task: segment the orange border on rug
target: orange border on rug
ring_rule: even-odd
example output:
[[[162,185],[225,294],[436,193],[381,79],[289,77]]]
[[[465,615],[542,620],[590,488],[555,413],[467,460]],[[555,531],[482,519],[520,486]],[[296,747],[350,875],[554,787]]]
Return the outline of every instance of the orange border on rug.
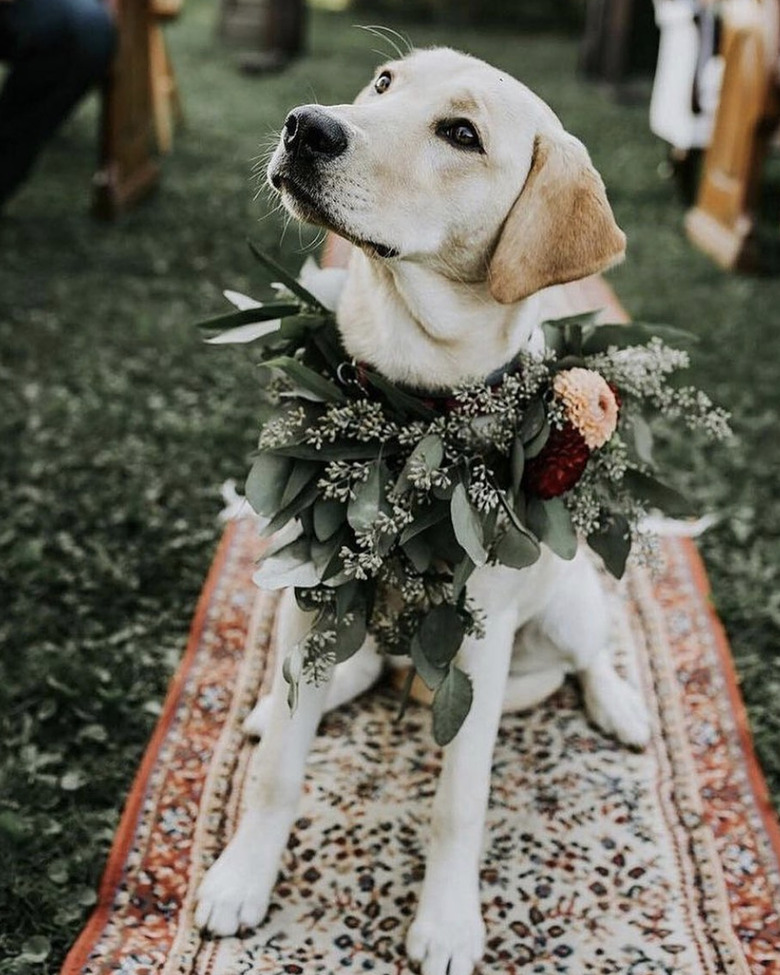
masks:
[[[701,595],[707,610],[709,624],[713,632],[735,723],[741,751],[744,757],[756,806],[771,843],[777,862],[780,867],[780,823],[775,812],[767,783],[756,754],[746,708],[739,687],[738,678],[726,631],[712,603],[711,588],[703,560],[693,540],[684,538],[684,547],[697,590]]]

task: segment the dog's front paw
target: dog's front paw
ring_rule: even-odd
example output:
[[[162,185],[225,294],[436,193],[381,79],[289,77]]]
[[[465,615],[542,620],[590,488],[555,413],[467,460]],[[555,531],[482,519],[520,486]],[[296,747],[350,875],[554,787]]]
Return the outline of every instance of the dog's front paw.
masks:
[[[206,874],[198,892],[198,904],[195,916],[196,925],[203,930],[221,936],[228,936],[237,933],[242,928],[252,928],[260,924],[267,913],[276,872],[276,863],[272,866],[254,851],[247,850],[245,844],[237,842],[237,838],[232,841]]]
[[[485,930],[483,921],[478,907],[472,910],[433,912],[420,909],[408,933],[406,944],[408,957],[419,964],[422,975],[470,975],[484,954]]]
[[[615,737],[622,743],[631,747],[642,748],[648,743],[651,733],[650,718],[645,704],[639,692],[615,674],[613,679],[607,683],[585,681],[583,689],[586,709],[591,720],[604,732]]]

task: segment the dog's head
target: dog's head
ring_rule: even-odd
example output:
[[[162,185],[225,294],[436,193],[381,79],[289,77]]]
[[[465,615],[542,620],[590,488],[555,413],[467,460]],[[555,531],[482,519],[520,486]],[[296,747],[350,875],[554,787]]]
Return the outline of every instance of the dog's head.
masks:
[[[364,249],[374,260],[417,260],[456,280],[489,281],[492,296],[501,303],[513,303],[551,284],[574,280],[605,269],[623,258],[626,238],[617,227],[601,180],[581,143],[565,131],[549,107],[519,82],[483,62],[449,49],[420,50],[382,67],[352,105],[298,107],[288,115],[279,144],[268,167],[268,178],[290,212],[300,219],[331,229]]]

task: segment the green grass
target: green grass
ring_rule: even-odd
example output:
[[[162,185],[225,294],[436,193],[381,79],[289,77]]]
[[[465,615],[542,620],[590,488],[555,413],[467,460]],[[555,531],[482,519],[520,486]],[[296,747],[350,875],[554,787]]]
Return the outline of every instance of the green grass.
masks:
[[[289,230],[280,249],[280,223],[264,199],[253,202],[252,162],[291,106],[315,97],[324,103],[351,99],[376,64],[375,41],[350,28],[351,17],[317,14],[311,23],[310,54],[285,73],[265,80],[242,77],[212,37],[213,4],[191,0],[169,36],[188,116],[157,196],[113,226],[97,225],[84,213],[95,146],[95,107],[86,104],[48,150],[37,173],[0,222],[0,364],[0,667],[0,973],[54,972],[86,916],[123,800],[185,640],[190,619],[218,537],[219,484],[228,476],[242,477],[254,439],[255,375],[241,353],[204,347],[191,323],[224,308],[220,289],[258,290],[261,281],[244,243],[249,234],[293,268],[302,261],[298,231]],[[780,279],[724,275],[688,246],[682,233],[683,210],[657,171],[665,150],[648,132],[646,104],[620,105],[575,78],[576,44],[571,40],[412,27],[416,43],[450,42],[503,66],[538,90],[591,149],[630,242],[629,260],[610,278],[633,316],[690,327],[702,336],[693,378],[734,412],[739,441],[690,461],[684,441],[666,447],[688,472],[679,476],[703,508],[720,511],[724,520],[701,541],[718,610],[728,629],[761,758],[777,799],[780,795],[780,720],[773,705],[780,690],[778,553],[780,516],[773,502],[774,474],[780,468],[777,430]]]

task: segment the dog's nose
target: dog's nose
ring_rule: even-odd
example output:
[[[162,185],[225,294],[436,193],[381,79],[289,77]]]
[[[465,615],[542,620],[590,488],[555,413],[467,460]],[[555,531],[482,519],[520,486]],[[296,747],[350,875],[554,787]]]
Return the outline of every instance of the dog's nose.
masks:
[[[347,133],[341,123],[324,111],[316,107],[304,107],[295,110],[289,114],[285,122],[283,133],[283,142],[286,149],[292,156],[305,155],[331,157],[335,157],[343,153],[348,144]]]

